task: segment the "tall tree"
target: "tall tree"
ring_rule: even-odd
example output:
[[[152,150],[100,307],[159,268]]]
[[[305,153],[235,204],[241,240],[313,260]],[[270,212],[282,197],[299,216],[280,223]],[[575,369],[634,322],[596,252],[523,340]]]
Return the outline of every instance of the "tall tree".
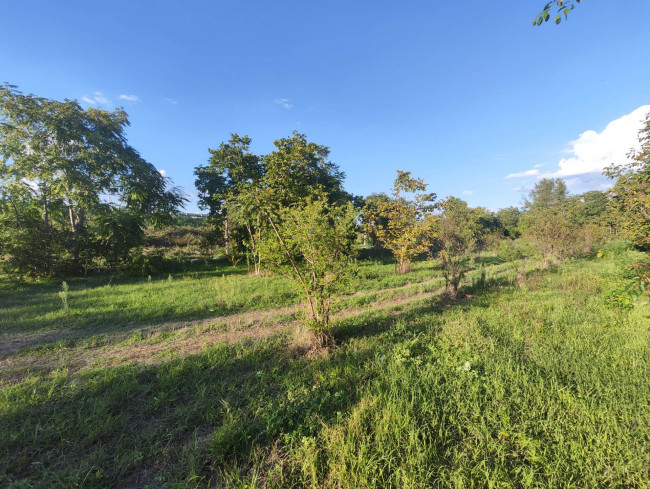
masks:
[[[542,257],[542,266],[547,267],[550,256],[561,259],[567,255],[575,244],[577,233],[577,226],[572,221],[569,212],[569,205],[568,194],[564,180],[559,179],[544,179],[537,183],[530,193],[524,206],[526,212],[520,217],[522,236],[533,243]]]
[[[77,262],[82,235],[86,232],[88,216],[98,209],[105,210],[106,199],[114,200],[114,206],[122,207],[141,219],[148,218],[155,224],[162,224],[184,200],[178,189],[168,187],[168,181],[151,164],[147,162],[127,143],[124,131],[129,124],[127,115],[121,108],[112,112],[91,108],[84,110],[76,101],[66,100],[62,102],[20,93],[14,85],[0,85],[0,187],[4,195],[18,195],[26,189],[31,195],[31,199],[39,202],[42,232],[47,236],[52,234],[55,215],[65,209],[69,235],[68,245],[73,261]]]
[[[255,184],[264,174],[264,166],[261,161],[260,157],[250,152],[251,139],[247,136],[243,136],[233,133],[227,143],[222,142],[217,149],[209,149],[210,157],[207,166],[200,166],[195,169],[196,180],[195,184],[198,191],[200,208],[208,209],[212,221],[223,227],[226,254],[230,255],[232,217],[228,211],[228,206],[236,203],[239,196],[251,183]]]
[[[262,190],[267,203],[276,210],[293,205],[317,194],[323,196],[331,203],[343,203],[351,200],[352,196],[343,190],[344,174],[335,163],[329,161],[329,148],[308,141],[306,135],[294,131],[291,137],[277,139],[273,143],[277,149],[263,158],[264,165],[266,170],[263,182]]]
[[[392,252],[397,262],[397,273],[405,273],[409,271],[411,263],[418,255],[429,250],[432,229],[429,217],[434,208],[435,194],[426,192],[427,184],[421,179],[412,178],[411,172],[398,170],[393,186],[392,199],[376,199],[366,206],[363,219],[365,229],[372,234],[388,249]]]
[[[545,178],[537,183],[530,192],[528,196],[525,200],[524,207],[525,210],[549,208],[565,203],[568,196],[568,192],[565,182],[560,178],[551,179]]]

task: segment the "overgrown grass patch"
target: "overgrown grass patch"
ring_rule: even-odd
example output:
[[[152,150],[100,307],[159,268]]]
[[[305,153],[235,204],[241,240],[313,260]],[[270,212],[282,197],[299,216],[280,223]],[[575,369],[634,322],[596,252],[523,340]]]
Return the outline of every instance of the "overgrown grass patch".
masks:
[[[208,345],[191,355],[183,354],[181,343],[219,327],[217,323],[178,331],[136,331],[111,344],[110,335],[65,342],[18,354],[44,357],[114,348],[166,346],[152,364],[100,362],[76,373],[64,367],[0,385],[0,485],[25,487],[362,487],[648,487],[650,477],[650,305],[639,303],[627,311],[612,307],[603,299],[630,253],[609,258],[571,262],[553,270],[529,273],[521,287],[511,286],[509,264],[493,264],[484,283],[474,282],[467,298],[451,304],[432,293],[442,285],[424,267],[413,274],[412,284],[398,294],[424,294],[397,306],[398,291],[380,290],[395,282],[387,278],[390,265],[369,265],[375,285],[366,287],[374,299],[397,305],[340,318],[333,326],[337,347],[319,352],[304,350],[289,328],[263,338]],[[362,309],[369,304],[350,296],[348,306]]]

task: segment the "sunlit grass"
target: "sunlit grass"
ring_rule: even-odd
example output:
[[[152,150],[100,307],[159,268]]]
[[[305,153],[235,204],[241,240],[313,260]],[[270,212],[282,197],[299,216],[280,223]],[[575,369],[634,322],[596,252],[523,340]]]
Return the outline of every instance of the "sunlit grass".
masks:
[[[610,307],[604,297],[619,282],[630,254],[610,259],[577,261],[553,270],[530,272],[521,287],[509,285],[514,276],[511,263],[487,265],[488,285],[470,290],[471,298],[452,304],[440,300],[441,277],[427,263],[416,266],[412,275],[395,276],[391,265],[360,264],[360,294],[345,298],[346,307],[359,307],[359,315],[343,316],[333,324],[337,348],[319,353],[305,351],[290,328],[260,339],[211,344],[188,356],[180,350],[185,340],[211,332],[212,325],[177,331],[136,331],[112,343],[111,329],[75,344],[64,343],[15,353],[43,362],[57,355],[82,355],[96,351],[170,346],[150,363],[102,361],[81,370],[64,367],[35,373],[0,388],[0,485],[39,487],[79,486],[84,487],[467,487],[648,487],[650,480],[650,305],[637,303],[631,311]],[[196,318],[211,301],[224,300],[225,310],[254,309],[257,302],[269,308],[292,303],[291,286],[280,279],[214,275],[197,278],[132,282],[82,288],[69,287],[72,324],[60,327],[119,326],[125,316],[144,324],[158,321],[156,304],[173,304],[176,296],[194,300],[185,317]],[[39,293],[13,299],[1,309],[21,317],[52,301],[52,316],[61,305],[55,285]],[[81,302],[96,310],[103,319],[94,320],[89,312],[72,315]],[[394,309],[376,307],[405,295],[414,297]],[[104,308],[110,299],[123,302],[114,318]],[[41,318],[31,326],[34,331],[47,327]],[[239,298],[239,291],[263,298]],[[144,298],[155,303],[138,309]]]

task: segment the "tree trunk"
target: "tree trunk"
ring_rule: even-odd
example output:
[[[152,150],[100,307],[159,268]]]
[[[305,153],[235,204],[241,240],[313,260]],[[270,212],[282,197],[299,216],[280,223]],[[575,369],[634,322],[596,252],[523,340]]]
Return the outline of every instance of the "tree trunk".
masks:
[[[458,289],[459,281],[455,279],[452,279],[449,284],[448,289],[448,291],[452,299],[457,299],[458,297]]]
[[[68,206],[69,212],[69,217],[71,226],[71,230],[73,235],[73,242],[72,249],[73,259],[75,263],[79,261],[79,246],[78,241],[81,229],[84,219],[84,214],[83,209],[79,208],[75,216],[74,207],[72,202],[69,202]]]
[[[224,229],[225,247],[226,255],[230,255],[230,248],[229,227],[229,220],[226,216],[224,223]]]
[[[411,264],[409,260],[403,260],[398,262],[398,266],[397,268],[398,274],[404,274],[409,272],[411,268]]]

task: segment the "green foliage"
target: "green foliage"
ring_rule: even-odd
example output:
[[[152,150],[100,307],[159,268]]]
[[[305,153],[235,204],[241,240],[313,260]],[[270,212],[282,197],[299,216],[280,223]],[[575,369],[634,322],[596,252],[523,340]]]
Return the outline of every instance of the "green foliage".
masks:
[[[566,19],[568,15],[575,7],[575,3],[581,3],[583,0],[552,0],[545,5],[542,11],[535,18],[532,22],[532,26],[538,26],[552,18],[555,24],[560,24],[563,17]],[[555,14],[552,13],[555,8]]]
[[[313,329],[322,337],[318,339],[328,341],[328,327],[333,296],[344,288],[354,269],[353,262],[354,253],[353,246],[356,236],[355,210],[351,204],[344,206],[329,203],[323,196],[315,200],[311,200],[300,206],[294,206],[284,210],[277,217],[267,216],[273,231],[272,237],[265,241],[264,253],[269,263],[276,269],[293,280],[306,299],[308,315]]]
[[[521,214],[520,209],[513,206],[512,206],[499,210],[496,215],[498,222],[506,237],[515,238],[520,237],[519,226],[519,221]]]
[[[199,194],[199,206],[209,209],[211,218],[223,220],[225,215],[224,208],[226,204],[236,198],[244,185],[249,182],[258,180],[264,173],[264,167],[258,156],[249,152],[251,140],[247,135],[243,136],[233,133],[227,143],[222,142],[217,150],[209,149],[210,157],[207,166],[200,166],[195,169],[196,180],[195,184]]]
[[[144,238],[143,245],[148,248],[152,248],[167,254],[187,253],[185,254],[199,253],[206,254],[211,247],[210,242],[212,238],[211,231],[208,227],[184,226],[170,226],[158,229],[151,227],[147,227],[144,231]]]
[[[405,273],[410,270],[411,262],[419,255],[427,251],[431,245],[433,225],[434,220],[432,216],[433,202],[436,198],[435,194],[425,193],[427,186],[422,179],[416,179],[412,177],[410,172],[397,170],[397,177],[394,182],[392,198],[385,196],[378,196],[368,201],[363,213],[363,222],[364,230],[379,241],[383,246],[391,251],[396,259],[398,273]],[[409,198],[403,194],[410,194],[413,198]]]
[[[63,268],[77,269],[81,268],[81,257],[92,255],[93,225],[105,218],[108,213],[125,211],[142,220],[147,219],[155,226],[169,221],[171,214],[185,200],[177,189],[169,188],[168,181],[126,142],[124,131],[129,122],[126,113],[120,109],[110,112],[93,108],[84,109],[75,101],[66,100],[62,102],[20,93],[13,85],[0,85],[0,193],[3,202],[0,206],[0,218],[4,224],[12,226],[8,232],[0,234],[0,246],[9,253],[7,272],[51,275],[59,269],[58,262],[68,262]],[[22,257],[20,247],[27,254],[41,254],[45,262],[39,274],[35,265]],[[42,237],[29,244],[25,236]],[[10,238],[11,231],[19,235],[17,240]],[[105,202],[110,198],[120,205]],[[129,241],[122,240],[119,247]]]
[[[153,254],[141,254],[139,253],[132,256],[131,261],[128,266],[128,269],[135,272],[140,275],[149,277],[149,283],[151,280],[151,274],[160,274],[164,269],[164,259],[162,256]]]
[[[482,227],[480,222],[481,210],[470,208],[466,202],[454,197],[449,197],[441,205],[443,212],[437,223],[438,256],[441,262],[442,271],[448,291],[452,298],[457,298],[459,284],[470,265],[469,256],[477,247],[481,237]]]
[[[325,196],[329,203],[343,203],[351,200],[351,196],[343,190],[344,174],[337,165],[328,160],[330,148],[308,141],[306,135],[295,132],[288,138],[280,138],[272,143],[277,149],[263,158],[265,170],[264,178],[261,187],[262,199],[270,210],[288,207],[317,195]]]
[[[560,179],[542,179],[531,191],[525,205],[526,211],[520,218],[522,236],[533,244],[542,256],[543,266],[547,265],[550,258],[561,260],[574,252],[578,234],[578,227],[572,220],[569,211],[569,202],[565,183]]]
[[[619,223],[625,236],[637,246],[641,248],[650,250],[650,114],[648,114],[644,126],[639,134],[640,149],[631,153],[629,163],[621,165],[613,165],[606,169],[605,173],[616,182],[611,193],[611,207],[618,217]]]
[[[59,293],[59,297],[60,297],[63,305],[63,309],[66,315],[70,314],[69,313],[69,289],[68,285],[66,281],[62,281],[62,289]]]

